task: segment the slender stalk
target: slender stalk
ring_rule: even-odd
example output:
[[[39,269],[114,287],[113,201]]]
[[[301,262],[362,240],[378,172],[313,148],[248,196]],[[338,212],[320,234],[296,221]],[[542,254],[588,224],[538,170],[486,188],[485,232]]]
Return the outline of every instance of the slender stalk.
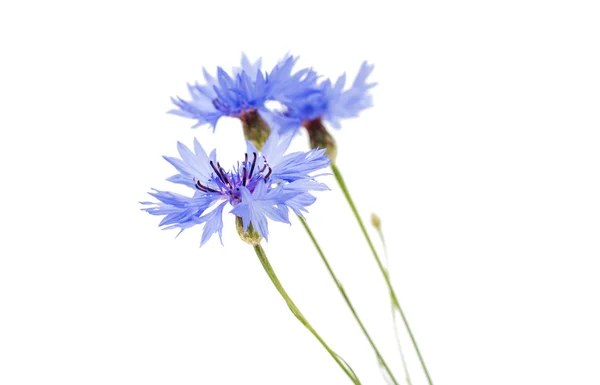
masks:
[[[275,273],[263,249],[260,244],[253,246],[253,247],[265,271],[280,294],[283,298],[290,309],[297,319],[306,327],[328,352],[355,385],[361,385],[361,383],[357,376],[349,365],[336,353],[331,349],[311,325],[298,308],[287,293]]]
[[[412,385],[412,383],[403,350],[397,325],[396,306],[392,300],[391,308],[395,334],[398,348],[401,358],[401,360],[405,374],[405,378],[408,385]],[[389,268],[388,270],[389,263],[387,246],[385,240],[381,227],[375,227],[380,239],[383,246],[385,263],[386,275],[387,273],[389,277]]]
[[[340,172],[336,165],[332,163],[331,166],[336,180],[340,186],[346,199],[350,206],[373,255],[389,289],[392,302],[400,314],[404,324],[407,330],[429,384],[429,385],[433,385],[430,375],[419,348],[405,315],[400,305],[390,281],[389,276],[379,257],[367,232],[363,222],[353,201]]]
[[[302,217],[298,216],[298,217],[308,234],[327,269],[330,275],[337,287],[354,317],[375,353],[378,359],[379,363],[387,373],[394,384],[398,385],[398,383],[388,366],[365,327],[358,315],[347,294],[341,283],[336,276],[318,243],[308,225]]]

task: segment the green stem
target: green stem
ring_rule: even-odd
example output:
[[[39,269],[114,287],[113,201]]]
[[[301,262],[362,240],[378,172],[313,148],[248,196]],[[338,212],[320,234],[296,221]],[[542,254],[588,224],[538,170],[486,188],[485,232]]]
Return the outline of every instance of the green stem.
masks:
[[[336,276],[318,243],[308,225],[302,217],[298,216],[298,217],[308,234],[318,252],[330,275],[337,287],[354,317],[367,339],[373,350],[374,350],[380,364],[385,370],[394,384],[398,385],[398,383],[388,366],[365,327],[358,315],[347,294],[341,283]]]
[[[409,334],[411,340],[419,359],[424,372],[427,378],[429,385],[433,385],[430,375],[419,348],[405,315],[400,305],[394,290],[391,284],[388,273],[382,264],[380,259],[367,232],[363,222],[353,201],[340,172],[336,165],[332,163],[331,166],[335,177],[342,190],[344,195],[350,206],[373,255],[389,289],[392,302],[400,314],[404,324]]]
[[[261,245],[254,245],[253,247],[265,271],[280,294],[283,298],[290,309],[295,316],[313,335],[323,346],[351,380],[355,385],[361,385],[360,381],[350,366],[336,353],[331,349],[311,325],[298,308],[286,292],[274,271]]]
[[[405,378],[408,385],[412,385],[412,383],[407,365],[402,347],[397,325],[396,307],[393,301],[392,302],[391,309],[394,326],[394,330],[398,348],[401,358],[401,360],[405,374]],[[380,227],[376,227],[376,231],[377,231],[383,246],[385,263],[386,274],[389,276],[389,268],[388,270],[389,263],[387,247],[383,233]]]

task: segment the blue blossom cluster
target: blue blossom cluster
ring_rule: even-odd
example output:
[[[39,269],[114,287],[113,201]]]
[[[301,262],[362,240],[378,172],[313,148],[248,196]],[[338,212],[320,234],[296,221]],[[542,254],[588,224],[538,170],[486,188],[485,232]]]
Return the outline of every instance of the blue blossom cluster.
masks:
[[[148,207],[143,209],[153,215],[165,216],[159,225],[167,229],[177,228],[181,231],[196,225],[204,225],[201,246],[216,232],[221,239],[223,224],[222,218],[224,209],[227,204],[233,207],[230,213],[242,219],[243,228],[246,232],[251,224],[258,234],[268,240],[268,229],[267,218],[278,222],[289,223],[289,210],[301,216],[316,199],[309,191],[328,190],[327,186],[316,181],[313,173],[328,166],[330,162],[323,150],[315,149],[310,151],[285,154],[291,141],[291,136],[281,137],[276,133],[272,133],[261,152],[256,149],[251,142],[247,141],[247,150],[243,160],[229,170],[225,170],[218,161],[215,149],[208,155],[198,141],[194,140],[194,151],[178,142],[179,158],[171,157],[163,157],[179,172],[166,180],[185,185],[193,190],[193,196],[188,196],[159,190],[149,193],[159,202],[141,202]]]
[[[197,121],[194,127],[207,124],[215,128],[220,118],[227,116],[239,118],[243,122],[247,143],[247,150],[243,160],[226,171],[218,161],[214,150],[208,155],[198,141],[194,141],[193,150],[178,142],[179,158],[164,157],[179,172],[167,179],[172,182],[185,185],[193,190],[193,195],[188,196],[166,191],[155,190],[149,194],[155,198],[157,202],[142,202],[145,211],[153,215],[164,216],[160,224],[163,228],[184,230],[197,225],[203,226],[201,246],[216,233],[222,238],[223,211],[228,204],[233,208],[229,212],[241,220],[244,232],[251,230],[268,240],[268,219],[289,224],[289,210],[301,216],[316,199],[310,192],[328,189],[325,185],[316,181],[314,172],[327,167],[335,156],[335,143],[322,124],[327,121],[335,128],[339,128],[342,119],[355,117],[373,103],[369,90],[376,84],[367,82],[374,66],[363,63],[351,86],[346,89],[346,76],[342,75],[334,82],[320,79],[316,72],[309,68],[293,70],[298,58],[288,54],[269,71],[263,71],[261,59],[253,63],[243,54],[240,65],[228,73],[219,66],[215,78],[204,69],[205,84],[188,84],[190,99],[172,98],[175,108],[171,113]],[[313,150],[284,155],[294,135],[303,125],[308,130]],[[278,101],[279,109],[268,108],[270,101]]]
[[[329,122],[335,128],[340,128],[340,120],[357,116],[363,110],[372,106],[372,97],[368,91],[377,84],[367,82],[374,66],[364,62],[351,86],[346,89],[346,74],[341,75],[334,83],[328,79],[320,82],[318,75],[312,69],[306,68],[292,72],[298,57],[286,56],[269,72],[262,73],[260,59],[253,64],[242,54],[241,67],[234,68],[232,77],[219,66],[216,79],[203,70],[206,84],[187,85],[192,99],[187,101],[179,97],[171,99],[178,108],[169,111],[174,114],[198,120],[194,127],[209,124],[214,129],[220,117],[227,116],[242,118],[248,113],[258,111],[262,118],[281,133],[295,132],[308,122],[319,119]],[[268,101],[277,101],[283,106],[282,110],[272,110],[266,107]]]

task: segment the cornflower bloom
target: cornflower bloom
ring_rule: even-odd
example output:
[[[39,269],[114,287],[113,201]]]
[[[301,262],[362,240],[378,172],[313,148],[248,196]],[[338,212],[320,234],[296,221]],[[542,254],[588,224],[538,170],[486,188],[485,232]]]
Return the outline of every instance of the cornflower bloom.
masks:
[[[377,83],[369,83],[367,80],[372,71],[374,66],[363,62],[351,86],[345,90],[346,74],[341,75],[334,84],[328,79],[318,84],[314,82],[312,87],[286,101],[281,101],[285,108],[274,117],[274,122],[279,126],[282,133],[294,132],[303,126],[307,129],[310,138],[311,148],[327,148],[332,161],[335,162],[336,149],[335,142],[324,126],[323,121],[328,122],[335,129],[341,128],[341,120],[349,118],[358,117],[361,111],[372,106],[372,97],[369,91]]]
[[[245,138],[251,140],[259,149],[264,144],[270,133],[269,123],[272,119],[272,112],[265,106],[268,101],[274,100],[283,103],[293,101],[313,85],[316,81],[317,76],[315,72],[309,69],[301,69],[293,74],[293,68],[298,58],[288,55],[278,62],[270,72],[261,71],[262,62],[260,58],[254,63],[250,62],[246,56],[242,54],[241,67],[234,67],[231,76],[222,68],[218,66],[216,79],[203,68],[205,84],[187,84],[191,100],[185,100],[180,97],[170,98],[177,108],[168,111],[173,114],[188,118],[196,119],[197,123],[193,127],[209,124],[214,130],[219,119],[225,116],[236,117],[242,121]]]
[[[153,215],[165,216],[159,224],[166,229],[177,228],[181,231],[196,225],[204,225],[201,241],[201,247],[216,232],[221,239],[223,225],[222,216],[225,206],[230,204],[233,208],[230,212],[238,218],[236,222],[242,239],[257,242],[263,237],[268,240],[268,219],[289,224],[289,209],[300,216],[307,211],[306,207],[314,203],[316,199],[310,192],[329,189],[325,185],[316,181],[312,173],[328,166],[330,162],[324,150],[314,149],[307,152],[297,152],[285,155],[291,140],[291,136],[281,137],[273,132],[260,153],[249,140],[243,161],[227,171],[218,163],[215,149],[208,155],[198,141],[194,139],[194,152],[179,142],[177,146],[180,158],[164,157],[179,172],[166,180],[190,187],[194,192],[192,196],[188,196],[166,191],[155,190],[149,193],[159,202],[142,202],[145,211]]]

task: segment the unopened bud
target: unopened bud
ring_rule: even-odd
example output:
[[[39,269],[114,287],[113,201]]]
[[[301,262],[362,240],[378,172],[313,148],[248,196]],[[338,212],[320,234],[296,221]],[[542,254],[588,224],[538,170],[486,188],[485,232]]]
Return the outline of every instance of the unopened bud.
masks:
[[[335,163],[336,158],[337,154],[337,148],[336,143],[334,139],[329,133],[326,129],[322,122],[320,118],[318,118],[313,120],[304,122],[304,126],[307,130],[309,136],[310,144],[311,148],[315,148],[326,149],[326,153],[329,157],[332,163]]]
[[[262,240],[262,236],[254,230],[252,223],[251,222],[245,232],[244,229],[242,218],[236,216],[236,227],[238,234],[243,241],[249,244],[254,246],[259,245]]]
[[[271,132],[271,130],[267,123],[262,119],[256,110],[252,109],[241,113],[240,120],[242,121],[245,138],[254,144],[257,149],[261,150],[269,136]]]
[[[371,222],[373,226],[374,227],[378,230],[380,230],[381,226],[381,219],[374,213],[372,213],[371,216]]]

